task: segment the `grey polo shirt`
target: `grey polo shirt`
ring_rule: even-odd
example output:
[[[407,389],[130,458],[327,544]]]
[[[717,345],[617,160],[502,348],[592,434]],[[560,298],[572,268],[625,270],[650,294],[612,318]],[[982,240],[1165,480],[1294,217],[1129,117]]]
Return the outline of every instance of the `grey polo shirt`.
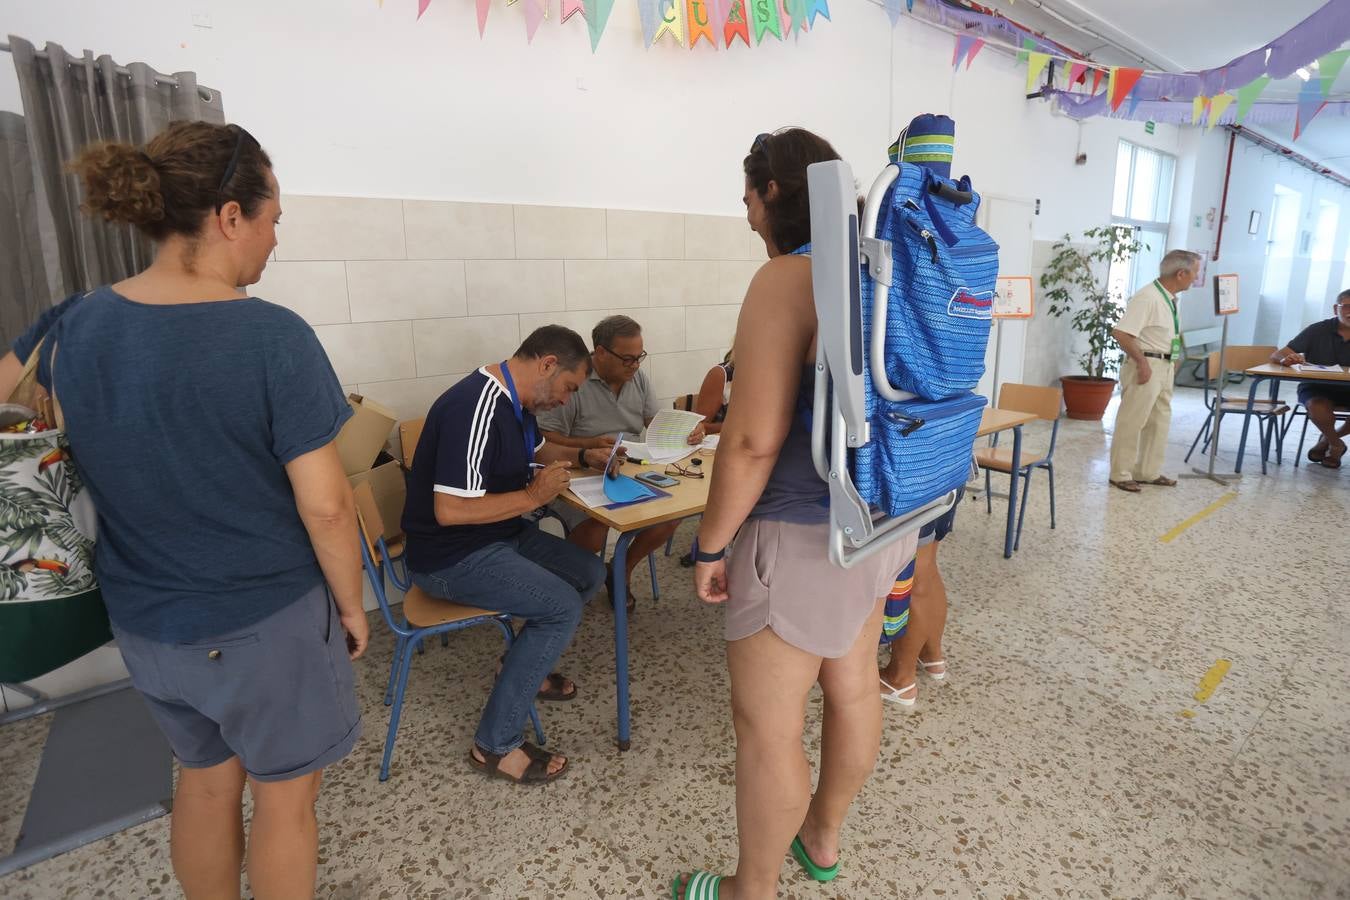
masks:
[[[608,385],[593,371],[579,389],[563,406],[539,416],[538,423],[541,430],[552,431],[571,437],[585,438],[616,434],[621,431],[631,438],[641,433],[647,420],[652,418],[658,413],[657,400],[645,370],[639,369],[636,375],[624,385],[617,397]]]

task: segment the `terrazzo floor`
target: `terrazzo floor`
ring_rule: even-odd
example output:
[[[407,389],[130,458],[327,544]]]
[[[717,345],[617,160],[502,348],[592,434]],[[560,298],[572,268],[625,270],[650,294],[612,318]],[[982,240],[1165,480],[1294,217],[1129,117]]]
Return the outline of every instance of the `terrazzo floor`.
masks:
[[[1344,578],[1350,517],[1350,473],[1286,463],[1262,477],[1254,453],[1234,498],[1166,544],[1159,538],[1230,491],[1205,480],[1130,496],[1108,487],[1106,461],[1112,410],[1104,424],[1063,421],[1057,451],[1058,529],[1050,531],[1045,483],[1033,483],[1022,549],[1009,561],[1001,557],[1003,515],[967,501],[940,556],[952,603],[946,643],[952,676],[946,687],[924,686],[916,714],[888,707],[880,761],[845,828],[842,875],[830,885],[816,885],[785,860],[780,895],[800,898],[1163,897],[1350,898],[1350,594]],[[321,898],[667,898],[672,874],[698,866],[727,872],[734,866],[733,747],[719,610],[699,605],[674,558],[660,560],[661,601],[653,606],[643,579],[634,578],[640,606],[632,625],[633,748],[622,755],[613,745],[612,618],[603,600],[593,604],[562,664],[584,691],[579,702],[542,707],[550,742],[574,760],[568,777],[544,789],[520,789],[481,778],[464,761],[499,643],[486,628],[462,635],[416,659],[390,781],[375,780],[388,715],[380,700],[392,648],[387,629],[377,620],[370,654],[357,666],[366,732],[353,755],[328,771],[321,800]],[[178,897],[169,866],[167,817],[0,879],[0,898]],[[12,845],[47,727],[46,717],[0,731],[0,847]],[[1179,389],[1167,467],[1174,475],[1203,414],[1198,391]],[[1233,664],[1208,703],[1193,699],[1201,678],[1220,657]],[[1043,448],[1049,429],[1031,428],[1025,445]],[[808,707],[811,734],[819,730],[819,693]]]

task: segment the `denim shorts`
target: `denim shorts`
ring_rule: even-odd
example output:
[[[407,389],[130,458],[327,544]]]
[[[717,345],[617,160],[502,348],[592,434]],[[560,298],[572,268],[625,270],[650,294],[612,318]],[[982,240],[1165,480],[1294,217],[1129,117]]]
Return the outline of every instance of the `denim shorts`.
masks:
[[[964,496],[964,487],[958,489],[955,503],[949,511],[937,519],[923,526],[919,532],[918,546],[925,546],[930,543],[942,541],[953,529],[956,513]]]
[[[132,680],[183,767],[204,769],[238,756],[248,775],[259,781],[282,781],[317,771],[349,754],[360,733],[360,715],[345,634],[326,585],[320,585],[278,612],[242,630],[199,641],[169,645],[112,628]]]

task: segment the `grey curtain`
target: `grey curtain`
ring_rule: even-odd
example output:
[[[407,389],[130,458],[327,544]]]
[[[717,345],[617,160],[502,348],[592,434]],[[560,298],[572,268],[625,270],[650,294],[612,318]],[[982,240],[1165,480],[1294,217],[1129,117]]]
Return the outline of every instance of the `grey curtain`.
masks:
[[[152,246],[130,226],[109,224],[81,213],[82,189],[78,179],[64,169],[85,145],[100,141],[127,141],[141,146],[172,121],[193,120],[224,123],[224,113],[218,91],[200,88],[193,73],[174,73],[174,84],[159,82],[155,71],[143,63],[128,64],[125,75],[107,54],[96,58],[88,50],[79,58],[48,42],[41,57],[30,42],[10,35],[9,40],[20,87],[31,170],[34,220],[43,274],[29,290],[40,292],[19,303],[43,308],[76,291],[127,278],[152,262]],[[0,314],[8,324],[9,311]]]
[[[27,328],[51,302],[40,248],[32,167],[24,118],[14,112],[0,111],[0,348],[6,346]]]

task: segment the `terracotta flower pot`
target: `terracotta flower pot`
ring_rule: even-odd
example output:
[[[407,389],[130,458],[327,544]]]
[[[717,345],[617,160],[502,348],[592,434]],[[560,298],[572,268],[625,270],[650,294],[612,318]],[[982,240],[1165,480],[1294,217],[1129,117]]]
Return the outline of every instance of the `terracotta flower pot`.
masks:
[[[1115,379],[1086,376],[1062,376],[1061,381],[1067,417],[1072,419],[1096,421],[1101,421],[1117,383]]]

